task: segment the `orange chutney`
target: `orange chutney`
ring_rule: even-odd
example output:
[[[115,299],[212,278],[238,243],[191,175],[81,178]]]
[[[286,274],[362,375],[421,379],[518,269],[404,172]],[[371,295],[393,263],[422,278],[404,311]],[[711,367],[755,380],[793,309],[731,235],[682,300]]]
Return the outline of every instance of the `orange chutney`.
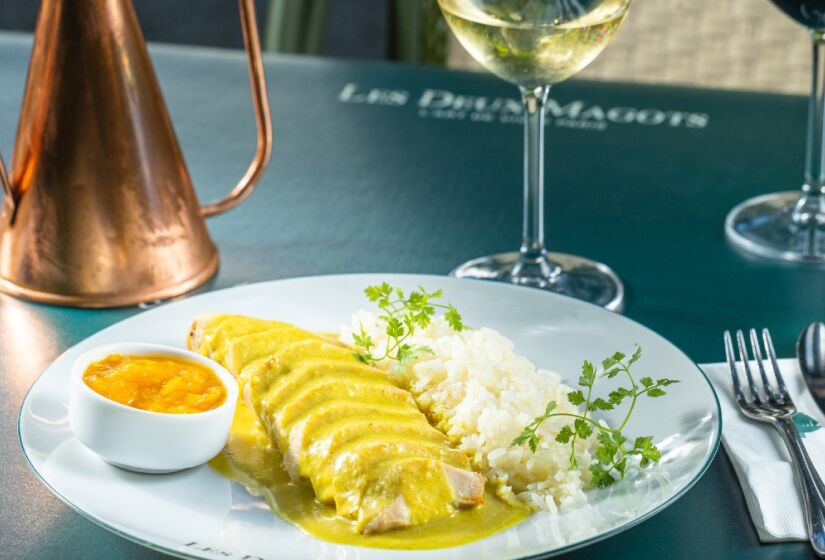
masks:
[[[113,354],[89,365],[83,375],[84,382],[97,393],[124,405],[153,412],[182,414],[202,412],[216,408],[226,400],[226,388],[220,379],[210,368],[193,361],[166,355],[129,355]]]

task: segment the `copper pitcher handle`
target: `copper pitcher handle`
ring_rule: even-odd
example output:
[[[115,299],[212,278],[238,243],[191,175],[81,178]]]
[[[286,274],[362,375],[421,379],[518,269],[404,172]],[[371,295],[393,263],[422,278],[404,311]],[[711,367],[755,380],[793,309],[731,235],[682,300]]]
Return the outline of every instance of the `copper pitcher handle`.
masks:
[[[272,129],[269,104],[253,0],[238,0],[245,49],[247,53],[251,91],[257,129],[257,145],[254,157],[244,175],[227,196],[219,200],[207,204],[201,207],[202,216],[208,217],[222,213],[233,208],[245,200],[251,193],[259,181],[269,162],[272,146]]]

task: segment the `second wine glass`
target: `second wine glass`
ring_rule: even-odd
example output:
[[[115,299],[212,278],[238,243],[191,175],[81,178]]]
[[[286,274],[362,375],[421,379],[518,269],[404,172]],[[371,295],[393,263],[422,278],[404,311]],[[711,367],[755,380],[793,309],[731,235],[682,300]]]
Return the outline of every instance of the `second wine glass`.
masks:
[[[459,41],[476,60],[493,73],[520,88],[524,109],[524,183],[523,236],[520,251],[481,257],[461,265],[450,273],[458,277],[496,280],[543,289],[582,299],[613,310],[621,308],[624,295],[623,285],[615,273],[607,266],[579,256],[547,252],[544,239],[544,136],[546,104],[551,86],[579,72],[599,55],[624,19],[631,0],[438,0],[445,18]]]
[[[726,235],[735,246],[747,252],[776,260],[825,264],[825,0],[771,0],[775,5],[797,22],[808,27],[812,44],[812,88],[809,101],[806,161],[803,186],[800,190],[779,192],[761,195],[744,201],[730,211],[725,222]]]

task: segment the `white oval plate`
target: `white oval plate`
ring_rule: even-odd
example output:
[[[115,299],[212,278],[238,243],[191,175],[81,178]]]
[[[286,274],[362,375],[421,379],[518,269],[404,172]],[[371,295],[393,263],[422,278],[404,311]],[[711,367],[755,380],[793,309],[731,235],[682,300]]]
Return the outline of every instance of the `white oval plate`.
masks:
[[[152,548],[183,557],[234,559],[318,558],[351,559],[507,559],[559,553],[613,535],[664,509],[690,488],[706,470],[718,447],[722,424],[717,398],[706,377],[690,359],[659,335],[624,317],[573,299],[510,285],[420,275],[364,274],[312,277],[253,284],[209,293],[154,308],[105,329],[65,352],[35,382],[22,404],[18,428],[22,449],[34,472],[53,492],[81,514],[120,535]],[[362,292],[366,286],[384,281],[408,289],[422,285],[429,290],[441,288],[470,325],[493,327],[515,341],[516,348],[542,368],[559,372],[568,384],[576,384],[583,359],[600,360],[616,351],[631,352],[637,343],[643,347],[643,357],[634,367],[639,375],[680,379],[665,398],[640,400],[627,431],[633,435],[654,435],[663,455],[660,465],[604,490],[588,492],[589,504],[561,514],[537,513],[518,526],[467,546],[423,551],[393,551],[332,544],[310,537],[271,513],[261,499],[250,496],[243,487],[219,476],[207,466],[167,475],[142,475],[111,467],[81,445],[68,428],[67,411],[69,373],[75,357],[98,345],[125,342],[143,342],[182,346],[192,318],[199,313],[238,313],[289,321],[311,330],[331,331],[348,322],[354,310],[370,307]]]

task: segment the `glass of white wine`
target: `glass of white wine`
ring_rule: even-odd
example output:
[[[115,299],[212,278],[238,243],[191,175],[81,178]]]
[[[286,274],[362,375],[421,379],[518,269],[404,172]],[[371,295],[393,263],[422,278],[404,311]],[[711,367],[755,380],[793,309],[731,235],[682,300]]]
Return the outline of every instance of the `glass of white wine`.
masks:
[[[547,252],[544,241],[544,146],[545,108],[551,86],[579,72],[599,55],[625,18],[631,0],[438,0],[446,20],[459,41],[476,60],[493,73],[520,88],[524,107],[524,220],[522,245],[518,252],[498,254],[475,259],[457,267],[451,274],[457,277],[496,280],[543,289],[582,299],[613,310],[621,308],[624,292],[623,285],[614,272],[605,265],[574,255]]]

